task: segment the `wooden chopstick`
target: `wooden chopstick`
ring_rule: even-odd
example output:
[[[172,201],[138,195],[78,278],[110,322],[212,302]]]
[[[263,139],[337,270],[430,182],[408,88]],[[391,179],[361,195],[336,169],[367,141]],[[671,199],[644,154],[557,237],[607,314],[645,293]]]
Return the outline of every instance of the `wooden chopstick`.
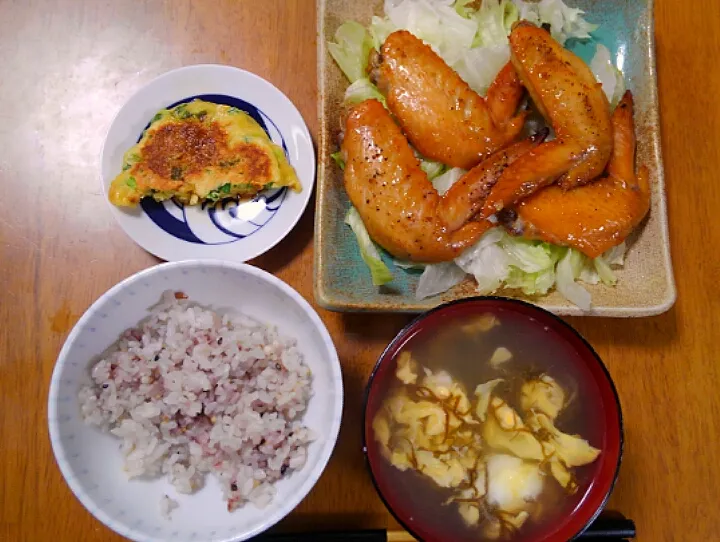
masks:
[[[403,530],[396,530],[392,531],[387,531],[387,542],[416,542],[415,538],[407,532]]]

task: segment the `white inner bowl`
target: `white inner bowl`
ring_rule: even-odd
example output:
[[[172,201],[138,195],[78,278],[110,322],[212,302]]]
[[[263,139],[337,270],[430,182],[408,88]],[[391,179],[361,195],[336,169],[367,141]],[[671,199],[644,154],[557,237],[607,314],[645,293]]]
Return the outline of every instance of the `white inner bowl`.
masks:
[[[58,465],[71,489],[87,509],[103,523],[125,537],[140,541],[196,541],[215,542],[247,539],[267,529],[284,517],[307,495],[325,468],[336,442],[342,414],[343,390],[340,366],[336,350],[324,325],[310,305],[293,289],[268,273],[248,265],[214,261],[186,261],[164,264],[142,271],[118,284],[98,299],[86,312],[72,330],[58,358],[51,381],[48,412],[51,441]],[[192,301],[217,310],[235,310],[278,327],[279,333],[296,339],[305,362],[312,371],[312,397],[302,421],[319,436],[309,447],[307,463],[302,469],[277,483],[277,493],[271,504],[261,510],[250,503],[233,512],[228,512],[219,485],[210,473],[204,487],[192,495],[180,495],[164,477],[151,480],[128,480],[123,471],[123,458],[120,449],[121,440],[84,423],[80,415],[78,392],[82,385],[90,382],[89,367],[107,347],[117,341],[121,332],[133,326],[148,315],[148,309],[159,301],[162,292],[169,289],[184,291]],[[160,501],[164,494],[176,500],[180,505],[167,521],[160,513]]]

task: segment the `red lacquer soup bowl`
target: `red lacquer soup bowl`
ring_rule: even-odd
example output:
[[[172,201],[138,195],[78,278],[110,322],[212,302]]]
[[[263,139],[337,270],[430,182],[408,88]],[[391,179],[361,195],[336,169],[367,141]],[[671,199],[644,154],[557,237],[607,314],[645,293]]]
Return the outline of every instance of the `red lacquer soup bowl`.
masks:
[[[415,537],[426,542],[463,542],[467,540],[484,540],[480,529],[474,531],[463,524],[458,512],[431,499],[419,498],[418,483],[433,484],[427,478],[409,471],[402,472],[391,465],[383,456],[373,434],[372,421],[380,408],[389,388],[396,385],[395,371],[399,353],[425,341],[473,317],[489,313],[497,317],[505,327],[503,340],[518,357],[551,356],[547,363],[556,371],[571,373],[577,382],[575,401],[582,403],[582,426],[578,433],[602,452],[593,463],[578,468],[578,492],[563,497],[560,511],[549,520],[524,526],[509,539],[515,542],[566,542],[580,535],[597,517],[604,508],[616,480],[621,460],[623,445],[622,415],[618,395],[608,372],[598,355],[583,337],[569,325],[555,315],[528,303],[499,297],[476,297],[445,304],[419,316],[401,330],[380,357],[370,378],[366,391],[363,430],[363,446],[372,479],[380,496],[395,518]]]

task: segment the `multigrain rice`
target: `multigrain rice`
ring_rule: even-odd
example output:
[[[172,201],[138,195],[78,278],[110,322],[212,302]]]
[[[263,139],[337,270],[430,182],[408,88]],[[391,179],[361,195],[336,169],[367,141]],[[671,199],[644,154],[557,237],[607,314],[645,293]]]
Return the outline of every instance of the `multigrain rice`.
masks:
[[[192,303],[180,292],[165,292],[159,304],[152,309],[150,316],[135,328],[127,330],[91,369],[92,384],[82,388],[79,393],[82,415],[86,422],[108,431],[121,439],[125,470],[129,478],[166,476],[179,493],[191,493],[203,485],[206,473],[213,473],[220,482],[229,512],[249,501],[260,507],[267,505],[275,493],[274,482],[303,467],[307,457],[307,445],[314,438],[312,432],[300,422],[311,394],[311,374],[293,340],[279,335],[275,328],[241,314],[220,314]]]

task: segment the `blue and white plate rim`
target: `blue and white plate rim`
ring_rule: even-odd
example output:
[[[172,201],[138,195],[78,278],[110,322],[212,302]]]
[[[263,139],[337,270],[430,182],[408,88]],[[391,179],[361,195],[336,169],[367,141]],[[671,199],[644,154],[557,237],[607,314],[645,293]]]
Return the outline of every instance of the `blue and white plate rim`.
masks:
[[[191,234],[186,236],[163,227],[142,208],[132,211],[120,209],[109,203],[111,211],[124,231],[145,250],[164,260],[173,261],[196,258],[243,262],[263,254],[282,240],[298,222],[309,202],[315,180],[316,166],[314,146],[308,128],[296,107],[278,88],[256,74],[231,66],[215,64],[198,64],[175,69],[158,76],[136,91],[119,110],[111,124],[101,153],[101,180],[105,200],[110,182],[122,166],[122,154],[135,143],[153,116],[159,109],[200,96],[215,95],[242,102],[255,109],[255,114],[248,110],[267,130],[271,138],[283,147],[302,184],[302,192],[296,193],[286,189],[276,190],[238,208],[233,202],[223,204],[217,212],[199,207],[183,208],[171,201],[154,207],[163,217]],[[257,213],[247,220],[239,220],[237,216],[248,212]],[[254,219],[259,216],[261,223],[256,225]]]

